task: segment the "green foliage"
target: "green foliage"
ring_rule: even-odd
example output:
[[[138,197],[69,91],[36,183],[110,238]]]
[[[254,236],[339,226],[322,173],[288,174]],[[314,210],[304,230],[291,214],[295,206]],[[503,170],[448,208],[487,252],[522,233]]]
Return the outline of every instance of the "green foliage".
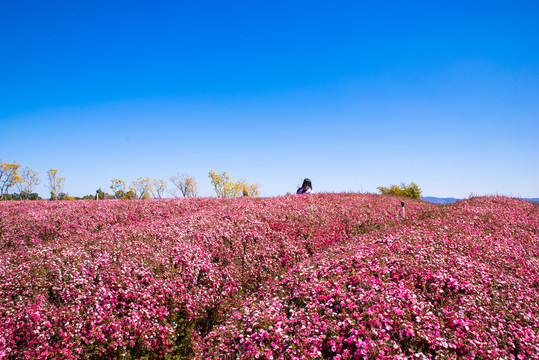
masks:
[[[31,194],[27,194],[27,199],[30,200],[43,200],[39,195],[38,193],[29,193]]]
[[[408,185],[404,182],[399,186],[395,185],[391,185],[389,188],[381,186],[377,187],[380,192],[385,195],[391,195],[410,198],[415,199],[421,199],[421,195],[422,191],[416,183],[412,182]]]
[[[114,198],[117,199],[128,199],[126,200],[136,199],[136,195],[132,189],[128,190],[130,191],[119,190],[114,193]]]
[[[115,198],[111,195],[105,192],[100,188],[99,188],[96,193],[97,193],[97,199],[99,200],[112,199]]]
[[[70,194],[64,193],[63,192],[58,194],[57,195],[57,200],[74,200],[74,197],[70,196],[68,195]]]
[[[151,196],[149,192],[145,192],[144,194],[143,192],[142,199],[151,199]]]
[[[112,196],[116,199],[136,199],[137,197],[136,193],[132,187],[129,187],[127,190],[126,183],[122,180],[118,179],[115,179],[111,180],[112,184],[110,187],[113,191],[114,195]]]
[[[23,191],[19,193],[7,194],[5,194],[5,200],[42,200],[38,193],[28,193]]]

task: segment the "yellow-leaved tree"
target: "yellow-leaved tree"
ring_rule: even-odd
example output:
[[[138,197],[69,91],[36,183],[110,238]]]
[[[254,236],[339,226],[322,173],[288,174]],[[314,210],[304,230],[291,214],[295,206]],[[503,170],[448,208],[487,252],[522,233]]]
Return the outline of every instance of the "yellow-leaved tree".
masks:
[[[152,188],[152,180],[148,177],[144,178],[140,176],[137,180],[133,181],[130,189],[132,189],[134,193],[136,198],[141,199],[147,199],[151,197],[150,195]]]
[[[259,193],[260,184],[248,184],[245,180],[241,179],[235,182],[230,181],[230,177],[225,172],[218,174],[211,170],[209,174],[210,179],[216,193],[217,197],[224,198],[231,198],[245,196],[251,196],[256,197]]]
[[[2,162],[0,158],[0,199],[5,199],[5,197],[8,193],[9,188],[23,181],[22,180],[18,172],[18,170],[21,165],[14,161],[12,162],[14,163]]]
[[[421,199],[422,190],[413,182],[409,185],[403,182],[400,186],[395,185],[391,185],[389,188],[381,186],[377,187],[380,192],[385,195],[391,195],[411,198],[414,199]]]
[[[246,184],[244,180],[240,180],[241,184],[242,191],[242,195],[245,196],[257,197],[259,195],[259,191],[260,185],[258,184]]]
[[[114,198],[119,199],[135,199],[136,195],[134,189],[131,187],[128,188],[130,189],[126,189],[126,184],[123,180],[119,179],[113,179],[112,178],[110,187],[114,192]]]
[[[112,189],[115,194],[119,192],[125,192],[126,188],[126,182],[120,179],[112,179],[111,182],[110,189]]]
[[[162,179],[155,179],[153,182],[153,187],[152,192],[156,195],[154,196],[161,199],[163,194],[165,191],[168,185],[166,181],[167,180],[160,178]]]

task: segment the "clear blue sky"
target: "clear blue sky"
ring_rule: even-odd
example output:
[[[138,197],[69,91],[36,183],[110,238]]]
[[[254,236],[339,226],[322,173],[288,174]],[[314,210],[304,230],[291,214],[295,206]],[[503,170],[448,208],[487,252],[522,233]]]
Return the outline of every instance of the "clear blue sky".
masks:
[[[465,197],[472,193],[539,197],[539,2],[535,1],[187,1],[0,1],[0,156],[3,161],[15,160],[38,171],[43,182],[38,191],[46,196],[46,171],[53,167],[66,179],[65,191],[76,196],[95,193],[96,188],[107,188],[112,177],[130,181],[142,176],[165,178],[178,173],[192,173],[199,182],[201,195],[212,196],[208,170],[225,171],[233,178],[259,183],[264,197],[293,192],[304,177],[311,177],[315,191],[376,191],[376,186],[415,181],[423,190],[423,195]]]

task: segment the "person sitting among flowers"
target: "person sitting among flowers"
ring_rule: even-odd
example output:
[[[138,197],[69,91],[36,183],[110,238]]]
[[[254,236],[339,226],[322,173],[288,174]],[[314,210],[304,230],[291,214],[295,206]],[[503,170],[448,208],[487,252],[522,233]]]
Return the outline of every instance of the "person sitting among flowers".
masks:
[[[307,194],[312,192],[312,184],[310,179],[306,178],[305,178],[301,187],[297,190],[296,194]]]

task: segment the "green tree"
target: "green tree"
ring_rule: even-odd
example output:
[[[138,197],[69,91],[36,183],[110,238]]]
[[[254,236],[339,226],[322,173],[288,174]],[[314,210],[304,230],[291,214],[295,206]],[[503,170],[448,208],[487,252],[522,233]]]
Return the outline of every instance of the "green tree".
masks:
[[[380,192],[385,195],[391,195],[395,196],[406,197],[414,199],[421,199],[422,190],[420,189],[418,185],[412,182],[408,185],[404,182],[399,186],[395,185],[391,185],[389,188],[381,186],[377,187]]]
[[[57,194],[57,200],[75,200],[75,198],[71,196],[67,193],[62,193],[64,192]]]
[[[38,193],[28,193],[22,192],[24,193],[20,193],[6,194],[6,200],[42,200]]]
[[[136,195],[132,187],[129,187],[128,191],[127,189],[126,191],[126,184],[123,180],[117,179],[111,179],[112,185],[109,186],[114,191],[114,195],[113,195],[115,199],[135,199]]]
[[[114,199],[114,196],[111,195],[105,192],[100,188],[96,191],[97,200],[107,200]]]

